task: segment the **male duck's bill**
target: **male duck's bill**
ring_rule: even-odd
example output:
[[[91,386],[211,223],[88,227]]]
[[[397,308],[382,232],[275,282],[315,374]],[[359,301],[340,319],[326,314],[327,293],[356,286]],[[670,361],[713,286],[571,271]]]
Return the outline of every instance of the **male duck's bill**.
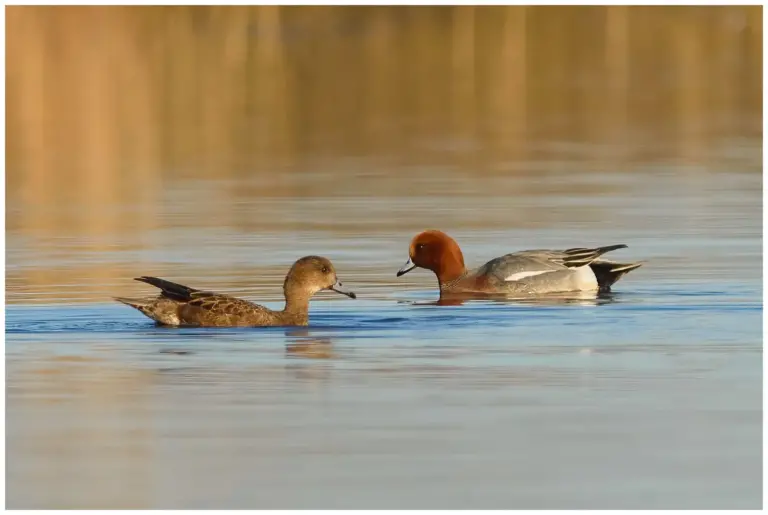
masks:
[[[409,257],[407,261],[400,269],[395,276],[399,277],[406,274],[407,273],[415,268],[416,268],[416,266],[413,262],[411,258]]]

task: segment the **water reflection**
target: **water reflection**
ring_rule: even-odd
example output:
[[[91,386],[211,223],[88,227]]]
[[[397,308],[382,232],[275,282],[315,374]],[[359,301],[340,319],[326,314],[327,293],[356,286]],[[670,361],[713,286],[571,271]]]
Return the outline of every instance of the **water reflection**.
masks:
[[[332,339],[327,335],[312,333],[308,328],[291,328],[286,330],[285,334],[287,342],[285,352],[286,357],[295,357],[313,359],[329,359],[337,357],[336,353],[334,352]]]
[[[762,7],[509,7],[81,7],[9,6],[7,15],[6,300],[7,501],[10,508],[725,508],[761,506]],[[428,226],[442,229],[467,242],[468,262],[527,248],[560,248],[601,241],[627,241],[632,257],[653,260],[610,295],[522,299],[439,299],[432,275],[420,274],[404,284],[391,273],[402,263],[403,242]],[[200,278],[225,293],[281,308],[284,273],[297,257],[310,253],[329,256],[360,298],[352,304],[321,295],[311,304],[312,327],[231,330],[157,329],[139,314],[112,304],[113,295],[142,295],[141,285],[127,279],[147,272],[203,287]]]
[[[164,348],[159,351],[160,354],[178,355],[183,356],[195,354],[192,351],[183,349],[165,348]]]
[[[465,294],[457,293],[447,294],[443,293],[439,299],[434,301],[427,301],[417,300],[413,301],[399,300],[399,303],[421,306],[460,306],[470,302],[485,302],[505,304],[518,304],[548,306],[566,305],[597,306],[612,303],[617,299],[617,292],[602,292],[578,291],[572,292],[541,294],[534,297],[484,293],[477,293]]]
[[[695,188],[715,162],[759,173],[749,155],[759,151],[762,103],[760,7],[413,7],[69,7],[13,6],[8,8],[7,302],[100,301],[141,263],[158,273],[196,265],[184,257],[209,251],[183,233],[189,227],[208,239],[226,229],[237,235],[259,235],[263,243],[308,230],[325,231],[329,236],[383,237],[395,231],[422,229],[426,225],[463,229],[602,220],[611,215],[593,204],[537,206],[530,200],[551,194],[609,196],[622,189],[620,178],[634,173],[647,177],[649,162],[690,166],[681,176]],[[254,266],[255,255],[225,263],[236,277],[261,278],[277,260]],[[615,182],[582,180],[589,172],[610,174]],[[504,199],[502,206],[487,198],[491,193]],[[318,217],[315,204],[329,198]],[[231,287],[245,287],[239,278]]]

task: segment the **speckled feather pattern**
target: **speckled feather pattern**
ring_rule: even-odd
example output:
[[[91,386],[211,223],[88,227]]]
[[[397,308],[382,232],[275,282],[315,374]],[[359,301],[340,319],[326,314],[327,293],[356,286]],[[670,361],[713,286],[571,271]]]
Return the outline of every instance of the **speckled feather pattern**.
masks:
[[[117,298],[115,299],[135,308],[159,324],[177,326],[236,327],[261,326],[304,326],[309,324],[309,301],[313,294],[324,289],[332,289],[354,298],[354,294],[335,289],[342,284],[337,280],[335,271],[329,260],[316,256],[308,256],[299,260],[292,266],[285,279],[284,288],[286,303],[285,309],[279,311],[270,309],[246,300],[219,293],[200,290],[159,278],[146,276],[139,277],[135,280],[155,286],[161,290],[161,294],[155,297],[140,299]]]

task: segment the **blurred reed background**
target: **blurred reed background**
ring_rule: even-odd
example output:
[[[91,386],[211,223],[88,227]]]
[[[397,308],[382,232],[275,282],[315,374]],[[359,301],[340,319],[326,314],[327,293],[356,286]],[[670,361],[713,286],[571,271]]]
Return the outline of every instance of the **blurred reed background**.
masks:
[[[715,141],[727,137],[761,138],[762,12],[760,7],[67,7],[12,6],[7,8],[6,153],[8,253],[8,289],[21,292],[62,282],[60,267],[23,267],[24,256],[57,252],[54,260],[113,249],[115,234],[137,237],[168,223],[159,219],[168,190],[183,181],[249,177],[257,182],[247,191],[231,187],[231,202],[268,198],[385,195],[401,197],[427,194],[437,183],[413,184],[422,167],[448,165],[468,178],[552,173],[552,168],[527,170],[512,164],[535,160],[541,140],[581,143],[599,168],[617,171],[633,160],[674,158],[683,164],[708,160]],[[212,202],[193,225],[203,228],[227,224],[245,231],[258,231],[270,222],[269,216],[238,218],[225,202]],[[84,288],[124,279],[125,266],[104,260],[88,264],[74,283]],[[569,173],[566,163],[554,172]],[[483,193],[464,188],[463,194]]]

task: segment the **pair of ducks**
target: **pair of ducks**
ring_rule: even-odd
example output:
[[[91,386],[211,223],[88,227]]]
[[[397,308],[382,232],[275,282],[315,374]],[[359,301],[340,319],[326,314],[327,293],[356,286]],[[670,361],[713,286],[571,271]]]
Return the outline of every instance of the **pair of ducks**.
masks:
[[[607,292],[614,283],[625,274],[639,267],[642,263],[623,264],[599,259],[605,253],[627,247],[623,244],[594,248],[575,248],[564,250],[527,250],[501,256],[470,272],[465,267],[462,253],[456,241],[442,231],[430,230],[418,234],[410,244],[408,261],[397,273],[398,278],[417,267],[433,271],[439,282],[441,298],[453,295],[515,295],[526,296],[562,292],[585,291]],[[307,326],[309,301],[314,294],[322,290],[331,290],[354,299],[356,294],[344,288],[328,258],[316,256],[306,256],[295,262],[287,274],[284,284],[285,308],[278,312],[242,299],[192,288],[154,277],[143,276],[135,279],[160,288],[160,296],[143,299],[115,298],[117,300],[135,308],[161,325],[178,326],[242,327],[275,326]]]

